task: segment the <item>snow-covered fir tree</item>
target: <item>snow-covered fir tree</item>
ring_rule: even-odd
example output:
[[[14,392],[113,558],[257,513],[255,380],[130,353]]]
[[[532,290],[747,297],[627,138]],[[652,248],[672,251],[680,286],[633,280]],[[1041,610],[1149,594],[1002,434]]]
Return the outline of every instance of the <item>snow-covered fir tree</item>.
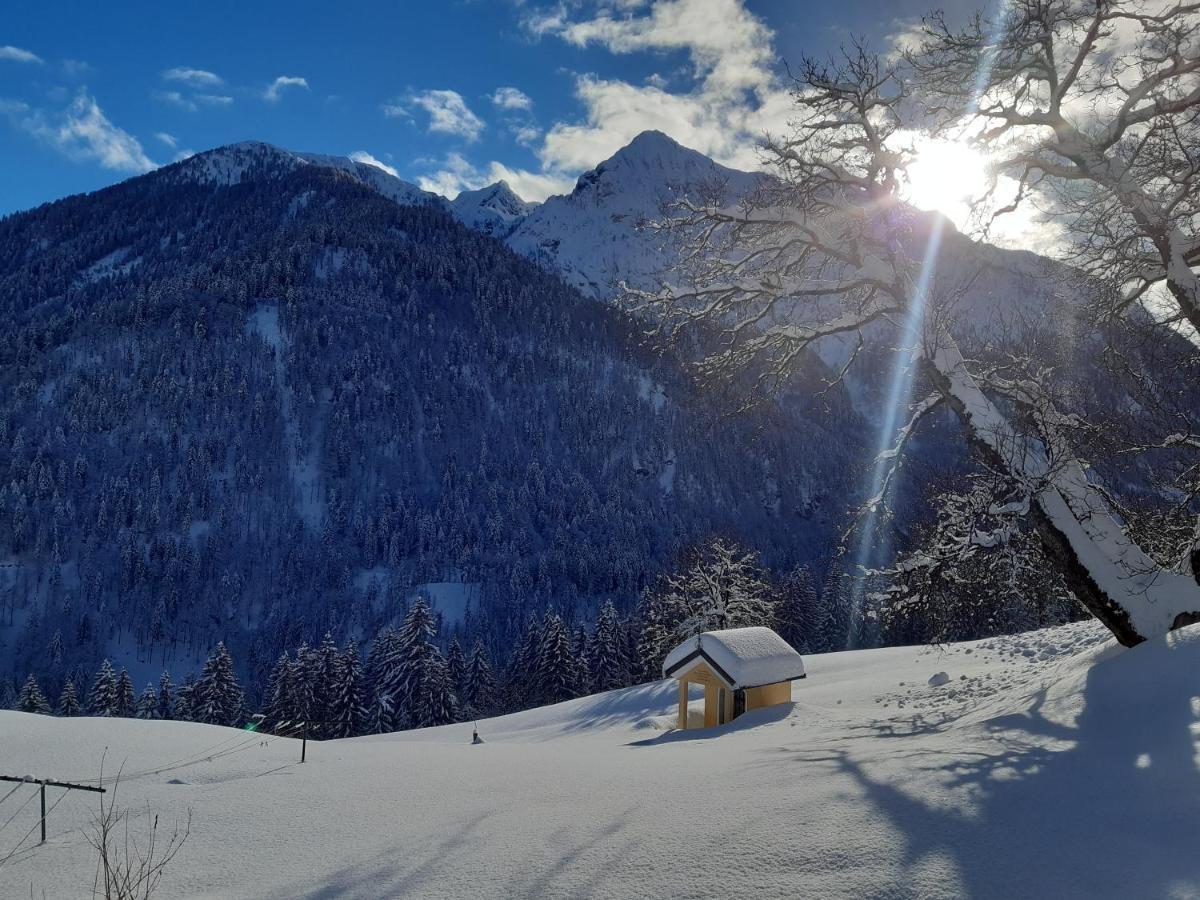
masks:
[[[406,727],[421,727],[453,721],[457,706],[445,661],[432,641],[437,629],[437,621],[424,597],[418,596],[413,602],[396,636],[395,663],[387,670],[383,692],[389,699],[398,721]]]
[[[308,716],[314,727],[312,733],[325,736],[328,724],[334,719],[333,694],[338,680],[341,655],[331,633],[327,631],[321,642],[314,652],[309,656],[303,676],[305,682],[309,685],[312,698]]]
[[[94,678],[88,699],[88,714],[94,716],[113,716],[118,715],[118,684],[117,675],[108,659],[104,659]]]
[[[236,677],[231,657],[224,643],[220,642],[206,661],[200,677],[190,692],[190,702],[193,720],[210,724],[233,726],[240,724],[243,708],[243,692]]]
[[[117,680],[116,693],[116,710],[114,714],[121,717],[131,718],[136,715],[137,707],[137,701],[131,676],[127,670],[123,668]]]
[[[193,695],[196,685],[196,677],[194,673],[188,672],[175,692],[175,719],[183,721],[196,721],[195,710],[193,699]]]
[[[542,642],[542,623],[531,615],[527,620],[520,642],[510,658],[504,673],[504,687],[503,691],[506,708],[512,710],[525,708],[538,703],[536,677]]]
[[[14,708],[22,712],[49,715],[52,711],[50,705],[42,691],[35,676],[31,673],[27,678],[16,700]]]
[[[575,670],[573,678],[573,693],[577,696],[582,696],[590,692],[591,676],[588,653],[589,645],[588,635],[586,626],[581,622],[576,625],[571,635],[572,653]]]
[[[82,712],[82,708],[79,702],[74,681],[68,678],[64,683],[59,699],[57,714],[64,717],[70,717],[79,716]]]
[[[398,689],[395,682],[400,668],[400,639],[395,629],[389,625],[379,633],[373,643],[367,664],[367,679],[369,684],[368,727],[371,733],[386,733],[398,729],[396,699],[391,692]]]
[[[434,648],[434,652],[421,657],[415,684],[409,698],[405,714],[408,727],[419,728],[448,724],[458,720],[458,705],[446,661]]]
[[[796,567],[783,578],[777,592],[778,598],[776,613],[775,629],[780,636],[798,651],[802,653],[814,652],[819,644],[819,630],[821,613],[817,590],[808,567]]]
[[[674,628],[666,607],[658,592],[653,589],[646,589],[639,598],[634,613],[635,650],[632,671],[633,682],[638,684],[661,679],[661,662],[674,646],[673,640]]]
[[[165,671],[160,674],[157,697],[156,717],[163,720],[172,720],[175,716],[174,689],[170,674]]]
[[[280,655],[269,676],[266,698],[265,715],[268,729],[274,729],[284,723],[289,723],[296,719],[294,681],[296,671],[290,656],[286,651]]]
[[[459,641],[456,637],[451,640],[446,656],[446,662],[451,682],[456,694],[460,697],[464,694],[467,665],[467,661]]]
[[[542,705],[556,703],[578,696],[578,666],[570,635],[562,619],[557,613],[548,612],[543,622],[540,645],[534,672],[534,696],[537,703]]]
[[[627,649],[623,624],[612,601],[607,599],[601,606],[588,648],[588,660],[590,671],[590,690],[597,692],[607,691],[626,686],[631,683],[630,661]]]
[[[472,718],[486,717],[494,713],[499,707],[495,673],[482,640],[477,640],[468,665],[463,702],[464,706],[463,714]]]
[[[351,641],[338,658],[333,683],[329,692],[328,713],[329,719],[325,732],[334,738],[355,736],[363,732],[368,713],[365,701],[365,689],[362,667],[356,642]]]
[[[149,720],[158,718],[158,693],[152,684],[147,683],[142,693],[138,699],[136,709],[136,718]]]
[[[856,592],[853,578],[843,575],[830,578],[820,596],[817,634],[819,642],[813,649],[819,652],[834,652],[846,649],[850,641],[853,618],[852,606]]]
[[[297,650],[292,662],[291,689],[291,703],[290,710],[293,721],[311,722],[319,717],[316,713],[316,701],[314,681],[314,674],[317,668],[317,654],[306,644],[302,644]]]

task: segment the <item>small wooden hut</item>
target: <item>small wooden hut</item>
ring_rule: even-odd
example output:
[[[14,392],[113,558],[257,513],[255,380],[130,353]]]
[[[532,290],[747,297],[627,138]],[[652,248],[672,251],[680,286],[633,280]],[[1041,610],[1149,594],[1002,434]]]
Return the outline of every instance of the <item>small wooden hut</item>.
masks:
[[[791,682],[806,677],[801,656],[773,630],[762,626],[704,632],[686,640],[669,653],[663,664],[663,677],[675,677],[679,682],[679,729],[688,728],[688,689],[691,684],[704,685],[704,727],[723,725],[752,709],[791,702]]]

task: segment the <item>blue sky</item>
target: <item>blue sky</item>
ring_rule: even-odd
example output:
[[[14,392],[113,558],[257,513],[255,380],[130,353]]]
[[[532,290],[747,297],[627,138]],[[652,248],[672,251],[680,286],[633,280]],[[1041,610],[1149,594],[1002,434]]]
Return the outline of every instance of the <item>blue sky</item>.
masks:
[[[248,2],[71,2],[8,0],[0,37],[0,215],[109,184],[192,152],[253,138],[300,150],[370,156],[402,177],[449,195],[503,178],[529,200],[569,188],[578,173],[604,159],[644,128],[657,128],[726,163],[749,166],[754,136],[786,123],[788,103],[781,61],[828,52],[852,34],[865,34],[882,50],[926,11],[930,1],[817,3],[782,0],[454,0],[341,4],[267,0]]]

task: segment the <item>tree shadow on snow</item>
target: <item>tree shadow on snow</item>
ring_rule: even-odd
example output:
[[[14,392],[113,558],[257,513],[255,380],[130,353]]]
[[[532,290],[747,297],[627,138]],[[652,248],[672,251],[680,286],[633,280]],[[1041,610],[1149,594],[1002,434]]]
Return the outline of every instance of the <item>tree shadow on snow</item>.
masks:
[[[1200,890],[1200,855],[1194,847],[1200,824],[1200,640],[1177,642],[1172,636],[1095,663],[1089,671],[1083,693],[1084,707],[1073,726],[1061,725],[1043,716],[1044,690],[1024,714],[999,716],[983,724],[1000,752],[968,753],[914,747],[911,756],[942,759],[925,770],[944,773],[943,785],[967,792],[965,811],[941,796],[936,806],[868,773],[846,750],[814,751],[797,757],[807,763],[828,764],[853,778],[873,805],[904,837],[903,864],[912,873],[926,857],[948,857],[956,867],[969,897],[1194,897]],[[889,724],[880,723],[878,737],[899,737]],[[898,740],[894,752],[904,753]]]
[[[312,900],[372,900],[383,897],[419,896],[422,888],[436,873],[447,869],[447,863],[457,855],[470,852],[478,844],[474,834],[493,813],[487,811],[448,834],[444,839],[422,847],[398,846],[379,852],[373,860],[361,860],[336,871],[317,884],[307,878],[280,888],[277,893],[269,895],[270,900],[289,900],[300,897]]]

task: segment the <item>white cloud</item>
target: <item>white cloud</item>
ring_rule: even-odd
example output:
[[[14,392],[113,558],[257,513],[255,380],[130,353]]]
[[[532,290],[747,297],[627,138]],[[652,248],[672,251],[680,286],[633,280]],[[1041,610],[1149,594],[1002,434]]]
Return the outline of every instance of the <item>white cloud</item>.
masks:
[[[417,106],[429,115],[428,131],[459,136],[470,142],[477,140],[485,128],[485,123],[466,104],[462,96],[453,90],[427,90],[409,94],[404,98],[384,105],[383,109],[385,116],[411,118],[411,109]]]
[[[349,158],[354,161],[376,167],[396,178],[400,177],[398,171],[393,167],[385,163],[366,151],[358,150],[349,154]]]
[[[721,162],[749,170],[758,167],[757,142],[765,131],[784,131],[795,109],[786,83],[775,67],[774,34],[738,0],[584,0],[527,15],[525,26],[538,37],[555,37],[579,48],[601,47],[614,54],[686,52],[690,65],[670,78],[652,77],[639,84],[588,74],[575,75],[575,93],[584,110],[581,119],[555,122],[544,133],[525,116],[529,108],[511,103],[501,87],[490,98],[497,107],[519,115],[506,125],[519,143],[536,148],[541,171],[513,168],[494,161],[480,167],[453,152],[418,180],[422,187],[450,197],[503,179],[525,199],[536,200],[572,189],[575,175],[613,154],[644,130],[658,129]],[[430,108],[412,96],[385,108],[387,115],[411,117],[414,107]],[[461,133],[448,122],[441,129],[434,120],[430,129]]]
[[[175,149],[178,144],[177,138],[172,134],[165,132],[158,132],[154,135],[156,139],[171,149]]]
[[[0,60],[5,60],[26,63],[35,63],[39,64],[43,63],[42,58],[32,52],[25,49],[9,45],[0,46]]]
[[[498,108],[504,110],[530,110],[533,105],[532,99],[522,91],[514,87],[505,86],[498,88],[491,96],[491,102]]]
[[[522,126],[515,126],[512,130],[514,137],[518,144],[528,147],[536,143],[542,134],[541,130],[537,127],[532,125],[524,125]]]
[[[195,94],[195,100],[201,104],[211,106],[230,106],[233,102],[233,97],[226,95],[202,94]]]
[[[301,87],[307,89],[309,88],[306,78],[298,76],[278,76],[265,90],[263,94],[263,99],[273,103],[279,100],[283,89],[289,87]]]
[[[640,6],[639,14],[629,14],[617,17],[602,8],[594,18],[572,22],[561,19],[534,22],[535,29],[555,34],[580,48],[597,43],[614,53],[625,54],[647,50],[658,51],[685,50],[689,55],[698,78],[702,78],[709,89],[724,92],[758,88],[762,85],[774,55],[772,47],[773,33],[764,23],[746,9],[742,0],[659,0]]]
[[[222,77],[210,71],[187,67],[177,67],[166,70],[162,73],[162,78],[167,81],[177,81],[193,87],[199,87],[210,88],[224,84]]]
[[[0,113],[6,115],[12,125],[32,135],[72,159],[79,161],[95,161],[105,168],[123,172],[140,173],[156,168],[157,164],[149,158],[136,138],[114,124],[106,117],[94,99],[85,92],[80,92],[66,109],[54,115],[17,101],[0,101]]]
[[[794,109],[787,85],[775,67],[774,33],[739,0],[632,0],[617,6],[594,3],[581,7],[562,7],[526,18],[526,26],[537,36],[553,36],[579,48],[600,46],[615,54],[685,52],[690,63],[682,78],[650,78],[640,84],[583,73],[575,77],[575,93],[585,109],[581,121],[559,121],[550,127],[539,150],[539,159],[546,172],[577,172],[607,158],[644,130],[657,129],[725,164],[746,168],[757,168],[756,144],[765,131],[784,131]],[[683,82],[677,90],[667,89],[675,81]]]
[[[188,97],[178,91],[161,91],[154,94],[155,98],[165,103],[176,106],[182,109],[192,112],[196,111],[198,107],[196,103]]]
[[[535,172],[507,166],[494,160],[483,168],[476,167],[460,154],[451,152],[439,163],[440,168],[418,179],[418,186],[425,190],[437,193],[452,199],[465,190],[475,190],[500,181],[505,181],[513,191],[525,200],[540,201],[553,194],[567,193],[573,185],[573,180],[559,175]]]

